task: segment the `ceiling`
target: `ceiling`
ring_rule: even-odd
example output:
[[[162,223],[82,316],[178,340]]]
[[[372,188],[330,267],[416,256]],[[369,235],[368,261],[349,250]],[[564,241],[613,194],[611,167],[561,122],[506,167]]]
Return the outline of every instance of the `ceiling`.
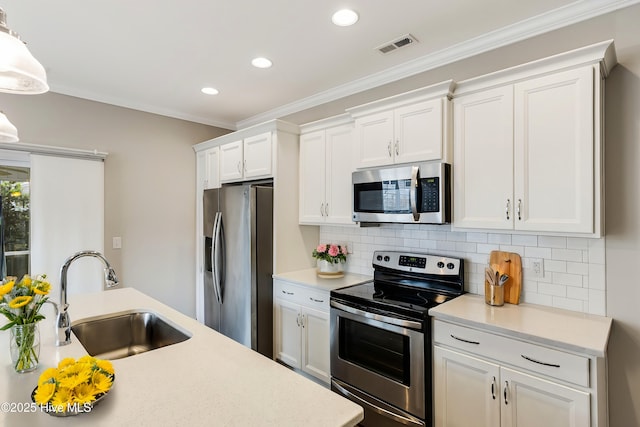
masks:
[[[227,0],[189,1],[167,0],[64,0],[50,1],[28,0],[4,0],[0,4],[7,14],[7,26],[21,35],[32,53],[46,67],[50,91],[229,129],[241,128],[286,115],[437,67],[500,46],[633,4],[639,0],[446,0]],[[331,23],[331,13],[348,6],[358,12],[360,20],[352,27],[338,27]],[[387,54],[380,53],[376,47],[409,33],[419,41]],[[249,62],[256,56],[265,56],[273,60],[273,67],[266,69],[253,68]],[[205,95],[199,91],[204,85],[219,89],[219,95]]]

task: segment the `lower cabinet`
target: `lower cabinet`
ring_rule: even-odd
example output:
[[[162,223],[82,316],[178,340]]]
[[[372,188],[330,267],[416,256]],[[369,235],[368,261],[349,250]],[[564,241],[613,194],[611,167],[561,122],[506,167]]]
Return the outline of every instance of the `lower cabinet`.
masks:
[[[598,381],[589,378],[598,374],[589,370],[598,364],[585,356],[568,353],[564,354],[557,349],[544,347],[530,343],[439,321],[434,321],[434,415],[436,427],[540,427],[596,427],[601,418],[597,392],[592,385]]]
[[[326,384],[330,384],[329,301],[329,291],[312,290],[282,281],[274,280],[274,298],[275,358],[285,364],[320,380]]]

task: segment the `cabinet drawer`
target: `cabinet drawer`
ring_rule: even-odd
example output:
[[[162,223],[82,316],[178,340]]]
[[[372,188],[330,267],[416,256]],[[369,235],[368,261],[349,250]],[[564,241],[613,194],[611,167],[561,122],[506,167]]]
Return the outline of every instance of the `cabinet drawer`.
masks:
[[[433,337],[435,343],[462,350],[483,357],[538,373],[585,387],[589,387],[589,358],[565,352],[510,338],[495,335],[491,333],[436,320],[434,320]]]
[[[329,292],[325,291],[311,289],[284,281],[276,280],[274,282],[274,297],[286,300],[319,310],[329,311]]]

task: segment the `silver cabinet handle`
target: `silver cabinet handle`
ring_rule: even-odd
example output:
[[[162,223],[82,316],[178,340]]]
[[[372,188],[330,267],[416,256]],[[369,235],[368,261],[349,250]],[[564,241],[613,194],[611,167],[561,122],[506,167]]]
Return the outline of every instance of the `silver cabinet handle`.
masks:
[[[294,295],[294,292],[289,292],[284,290],[280,291],[284,294],[289,295]]]
[[[321,202],[320,211],[321,216],[324,216],[324,203],[322,203]]]
[[[395,146],[395,154],[398,155],[399,155],[399,139],[396,139]]]
[[[239,160],[237,164],[237,169],[238,173],[242,173],[241,167],[241,163]]]
[[[247,171],[247,161],[248,160],[244,159],[244,170],[246,174]]]
[[[506,208],[505,210],[506,214],[506,219],[509,220],[510,218],[510,199],[507,199]]]
[[[508,381],[505,381],[505,385],[504,390],[503,392],[505,405],[507,405],[509,404],[507,396],[509,384],[508,385]]]
[[[521,357],[528,361],[545,366],[551,367],[560,368],[560,365],[546,362],[543,362],[529,357],[525,355],[521,355]]]
[[[325,302],[323,301],[325,300],[316,299],[312,297],[309,297],[310,300],[314,302],[321,303]]]
[[[302,314],[298,315],[300,316],[300,326],[303,328],[305,328],[305,316]]]
[[[495,390],[497,385],[495,376],[494,375],[491,386],[491,391],[492,399],[495,400],[496,398]]]
[[[521,203],[522,203],[521,199],[518,199],[517,212],[519,222],[521,219],[522,221],[521,214]]]
[[[389,157],[392,157],[392,143],[391,139],[388,143],[388,153]]]
[[[459,341],[471,344],[478,345],[481,343],[477,341],[473,341],[458,337],[452,334],[450,334],[451,337]]]
[[[296,319],[297,326],[299,327],[301,326],[300,321],[300,313],[298,313]]]
[[[328,203],[325,203],[324,212],[326,217],[327,215],[327,218],[329,214],[328,213]]]

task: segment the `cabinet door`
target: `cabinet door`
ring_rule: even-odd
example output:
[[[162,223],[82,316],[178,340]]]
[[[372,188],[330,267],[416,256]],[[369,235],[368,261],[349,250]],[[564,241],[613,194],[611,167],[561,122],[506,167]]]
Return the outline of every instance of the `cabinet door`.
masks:
[[[325,217],[325,192],[326,172],[325,131],[323,130],[301,135],[300,140],[300,159],[299,216],[299,222],[303,224],[315,224],[324,223]],[[346,180],[342,185],[347,186]]]
[[[374,114],[356,119],[355,125],[356,133],[356,143],[355,158],[357,167],[362,168],[392,164],[393,162],[393,157],[394,115],[392,110],[380,113]]]
[[[220,181],[223,182],[238,180],[242,179],[243,173],[243,166],[242,162],[243,156],[243,144],[241,140],[225,144],[220,146]]]
[[[323,381],[328,384],[330,383],[330,335],[329,313],[308,308],[302,307],[303,320],[302,327],[302,342],[303,346],[302,351],[302,364],[301,369],[305,372]]]
[[[590,427],[590,397],[589,393],[577,390],[506,368],[501,368],[501,383],[503,397],[502,408],[502,427]]]
[[[353,127],[349,125],[326,129],[326,135],[326,190],[325,206],[326,214],[326,223],[337,224],[348,224],[353,225],[352,216],[352,179],[353,165],[352,158],[353,136]]]
[[[516,213],[515,228],[521,230],[592,233],[594,229],[594,109],[593,68],[589,66],[529,80],[515,85],[515,191],[516,207],[520,207],[520,214]]]
[[[274,304],[275,324],[275,358],[294,368],[300,368],[301,364],[301,338],[300,325],[301,319],[300,306],[291,302],[280,299],[276,299]]]
[[[396,109],[394,113],[395,139],[393,148],[396,163],[402,163],[441,159],[443,152],[443,99],[435,99]]]
[[[252,179],[262,177],[270,177],[272,174],[272,143],[271,132],[262,134],[244,139],[244,148],[243,152],[244,164],[244,179]]]
[[[205,151],[206,176],[205,181],[205,189],[220,188],[219,165],[219,147],[215,147]]]
[[[496,427],[500,426],[500,394],[499,387],[500,381],[498,365],[435,346],[434,351],[434,409],[435,427]]]
[[[472,228],[511,229],[513,225],[513,87],[508,86],[459,97],[454,99],[454,218],[453,223],[454,227]]]

